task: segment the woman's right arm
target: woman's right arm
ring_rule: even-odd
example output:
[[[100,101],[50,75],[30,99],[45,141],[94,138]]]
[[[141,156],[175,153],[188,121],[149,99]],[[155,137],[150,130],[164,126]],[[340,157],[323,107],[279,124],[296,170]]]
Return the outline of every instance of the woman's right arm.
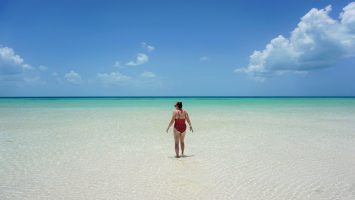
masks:
[[[171,120],[166,130],[167,134],[169,129],[171,127],[174,122],[175,118],[175,116],[176,112],[173,112]]]

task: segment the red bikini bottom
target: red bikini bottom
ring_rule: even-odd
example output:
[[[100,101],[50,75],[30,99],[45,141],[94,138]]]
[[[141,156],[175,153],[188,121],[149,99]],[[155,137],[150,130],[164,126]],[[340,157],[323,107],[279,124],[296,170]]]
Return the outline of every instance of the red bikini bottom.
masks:
[[[175,119],[174,128],[181,133],[185,132],[186,130],[186,128],[185,119]]]

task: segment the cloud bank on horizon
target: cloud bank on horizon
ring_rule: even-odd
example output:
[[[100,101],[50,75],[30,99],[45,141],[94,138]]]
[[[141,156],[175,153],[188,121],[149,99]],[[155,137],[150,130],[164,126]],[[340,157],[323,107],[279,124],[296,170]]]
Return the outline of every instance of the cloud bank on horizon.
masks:
[[[12,48],[0,46],[0,83],[5,83],[12,84],[31,83],[39,82],[41,78],[40,76],[40,72],[47,71],[49,67],[42,65],[35,67],[26,63],[22,57],[15,52]],[[101,83],[105,85],[115,85],[134,80],[129,76],[125,75],[118,71],[112,71],[114,72],[98,73],[96,75],[96,79]],[[82,77],[80,73],[74,70],[70,70],[61,77],[57,72],[53,72],[52,75],[56,82],[63,84],[63,80],[68,83],[74,85],[78,85],[82,84],[86,82]],[[130,61],[126,63],[126,66],[134,66],[141,65],[147,63],[149,60],[149,56],[143,53],[138,53],[136,59],[137,60]],[[142,42],[142,48],[148,52],[151,52],[155,50],[155,46]],[[156,76],[153,72],[145,71],[137,78],[143,77],[144,78],[155,78]],[[121,65],[119,61],[114,62],[114,67],[120,67]]]
[[[275,75],[281,75],[288,72],[295,73],[305,73],[311,70],[330,67],[335,65],[340,59],[355,56],[355,2],[352,2],[343,8],[338,20],[330,17],[329,14],[332,9],[331,4],[323,9],[312,8],[307,14],[303,16],[295,29],[291,33],[289,38],[280,35],[270,41],[262,51],[254,51],[249,59],[249,63],[246,67],[234,69],[238,73],[245,73],[258,80],[263,80],[267,77]]]

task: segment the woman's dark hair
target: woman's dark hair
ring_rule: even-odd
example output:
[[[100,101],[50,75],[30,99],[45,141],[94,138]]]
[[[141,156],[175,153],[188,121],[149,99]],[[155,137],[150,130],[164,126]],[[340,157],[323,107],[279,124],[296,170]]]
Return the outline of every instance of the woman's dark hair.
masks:
[[[183,106],[182,103],[183,102],[178,102],[177,101],[176,106],[181,110]]]

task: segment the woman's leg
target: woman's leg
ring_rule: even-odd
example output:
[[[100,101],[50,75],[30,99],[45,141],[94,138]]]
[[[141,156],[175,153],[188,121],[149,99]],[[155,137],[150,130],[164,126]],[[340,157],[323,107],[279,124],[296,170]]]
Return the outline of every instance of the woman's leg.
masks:
[[[186,132],[186,131],[182,133],[181,132],[179,139],[180,139],[180,143],[181,147],[182,156],[184,156],[184,147],[185,147],[184,143],[184,139]]]
[[[179,157],[179,140],[180,134],[174,127],[174,135],[175,147],[176,157]]]

